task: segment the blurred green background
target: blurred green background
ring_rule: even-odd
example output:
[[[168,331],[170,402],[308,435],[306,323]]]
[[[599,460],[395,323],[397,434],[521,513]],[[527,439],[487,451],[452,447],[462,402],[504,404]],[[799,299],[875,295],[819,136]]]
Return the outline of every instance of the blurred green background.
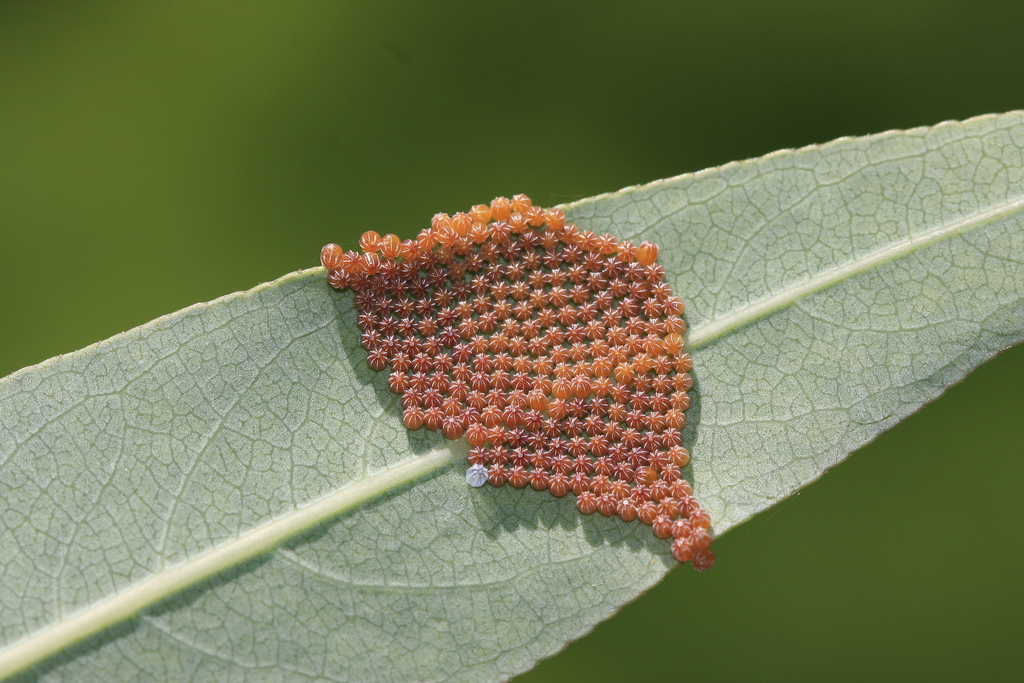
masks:
[[[0,17],[0,375],[94,342],[158,316],[316,264],[319,247],[328,240],[351,244],[365,228],[411,236],[437,211],[456,211],[499,194],[525,192],[546,206],[784,148],[1024,107],[1024,2],[621,2],[617,3],[341,2],[36,2],[3,0]],[[703,576],[683,567],[588,636],[522,677],[520,681],[721,680],[1002,680],[1024,675],[1024,580],[1024,503],[1018,487],[1024,479],[1024,347],[1006,352],[814,485],[716,542],[719,564]]]

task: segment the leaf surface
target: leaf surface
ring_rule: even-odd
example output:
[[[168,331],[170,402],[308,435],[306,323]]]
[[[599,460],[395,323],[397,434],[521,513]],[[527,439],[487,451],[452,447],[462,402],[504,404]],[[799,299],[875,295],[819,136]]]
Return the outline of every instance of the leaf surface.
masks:
[[[0,380],[0,648],[0,678],[33,661],[20,677],[55,681],[158,680],[501,680],[529,668],[636,597],[674,566],[667,547],[642,524],[579,515],[571,501],[532,491],[466,487],[462,448],[429,433],[405,431],[383,373],[370,372],[359,344],[350,294],[332,292],[318,268],[167,316],[127,333]],[[692,480],[718,535],[802,487],[1024,334],[1024,115],[1014,113],[788,151],[585,200],[565,208],[580,227],[659,244],[668,280],[687,304],[696,383],[686,439],[693,453]],[[84,614],[97,616],[84,631],[72,629]]]

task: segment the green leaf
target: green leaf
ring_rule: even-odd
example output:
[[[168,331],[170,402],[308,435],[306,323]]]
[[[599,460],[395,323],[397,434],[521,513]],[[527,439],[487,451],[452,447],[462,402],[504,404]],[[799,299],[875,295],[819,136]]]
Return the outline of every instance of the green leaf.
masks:
[[[527,669],[616,611],[674,567],[667,548],[645,525],[578,515],[572,502],[531,491],[466,487],[461,446],[447,446],[437,435],[406,431],[382,373],[370,372],[358,343],[350,294],[331,292],[318,269],[155,320],[141,328],[0,379],[0,678],[20,670],[47,680],[500,680]],[[692,450],[694,488],[721,533],[796,491],[1024,334],[1024,115],[1014,113],[784,152],[579,202],[566,210],[583,228],[659,243],[670,283],[687,303],[697,386],[686,437]]]

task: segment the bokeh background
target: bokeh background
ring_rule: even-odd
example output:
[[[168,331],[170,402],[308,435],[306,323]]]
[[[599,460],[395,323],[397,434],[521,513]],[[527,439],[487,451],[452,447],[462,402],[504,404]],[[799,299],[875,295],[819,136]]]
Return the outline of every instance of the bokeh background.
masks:
[[[411,236],[437,211],[461,210],[499,194],[525,192],[547,206],[785,148],[1024,107],[1024,3],[967,1],[577,2],[573,3],[180,1],[169,3],[82,0],[72,3],[5,0],[0,4],[0,375],[95,342],[163,314],[317,264],[318,249],[327,240],[351,244],[365,228]],[[519,679],[524,682],[654,680],[1003,680],[1023,675],[1024,451],[1024,347],[1003,354],[795,497],[726,535],[716,545],[720,563],[703,576],[683,567],[595,631]]]

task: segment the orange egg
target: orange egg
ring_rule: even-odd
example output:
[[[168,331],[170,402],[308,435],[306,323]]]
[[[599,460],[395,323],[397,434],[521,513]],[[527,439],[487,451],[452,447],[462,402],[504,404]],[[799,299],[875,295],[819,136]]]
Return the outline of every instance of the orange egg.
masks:
[[[322,248],[320,257],[321,263],[327,270],[339,270],[342,266],[344,251],[339,245],[331,243],[326,245]]]

